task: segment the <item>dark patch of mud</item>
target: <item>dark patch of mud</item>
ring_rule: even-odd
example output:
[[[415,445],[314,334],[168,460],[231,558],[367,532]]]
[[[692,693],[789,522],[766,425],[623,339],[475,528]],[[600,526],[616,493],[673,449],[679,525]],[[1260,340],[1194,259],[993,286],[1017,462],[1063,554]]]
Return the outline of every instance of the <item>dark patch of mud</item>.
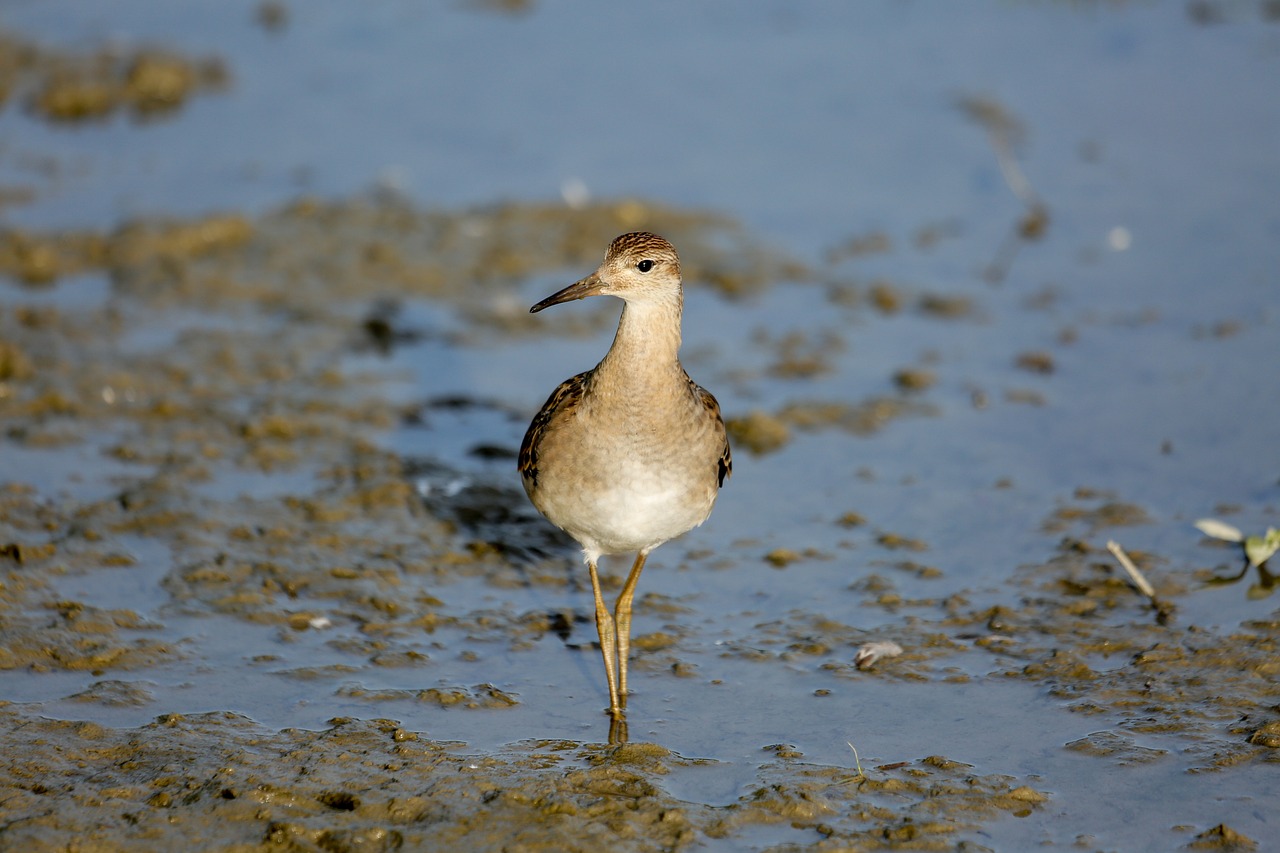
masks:
[[[696,777],[715,763],[686,759],[654,744],[634,743],[618,747],[588,746],[566,741],[519,742],[494,755],[471,755],[459,744],[431,740],[390,720],[336,719],[326,731],[269,731],[236,714],[167,715],[138,730],[111,730],[92,723],[37,720],[1,707],[0,800],[5,801],[5,846],[33,850],[175,849],[193,845],[223,849],[312,849],[358,851],[465,847],[471,850],[686,850],[737,838],[769,826],[779,842],[815,849],[879,848],[949,850],[992,817],[1028,814],[1048,801],[1048,795],[1008,777],[977,775],[966,765],[937,756],[866,771],[807,764],[796,750],[780,746],[763,753],[752,783],[728,804],[681,801],[664,784],[669,776]]]
[[[216,58],[191,58],[157,47],[106,47],[86,52],[52,48],[9,33],[0,33],[0,105],[9,99],[22,103],[30,113],[57,124],[104,120],[121,111],[138,120],[154,119],[175,111],[196,94],[223,89],[230,80],[224,64]]]

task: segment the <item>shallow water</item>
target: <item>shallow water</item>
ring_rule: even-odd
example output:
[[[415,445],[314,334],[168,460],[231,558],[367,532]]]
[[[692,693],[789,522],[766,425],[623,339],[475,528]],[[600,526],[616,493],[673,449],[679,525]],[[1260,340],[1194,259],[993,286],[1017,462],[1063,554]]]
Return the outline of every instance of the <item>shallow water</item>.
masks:
[[[32,201],[3,209],[7,226],[51,233],[236,211],[255,224],[248,251],[171,261],[184,275],[135,267],[62,276],[53,285],[0,284],[0,311],[57,310],[57,358],[22,338],[40,383],[56,361],[103,400],[73,415],[31,407],[16,376],[0,481],[35,487],[0,524],[0,543],[39,541],[41,511],[65,534],[52,561],[12,569],[13,611],[35,625],[67,601],[115,614],[110,642],[155,654],[106,666],[23,665],[0,670],[0,694],[23,714],[133,729],[163,714],[237,711],[269,730],[325,729],[335,717],[388,718],[425,737],[491,756],[546,740],[602,742],[607,699],[590,621],[590,590],[572,545],[550,532],[523,499],[512,459],[529,418],[557,382],[594,364],[610,343],[617,305],[576,302],[528,320],[524,308],[590,268],[555,241],[585,199],[661,222],[693,268],[723,277],[687,282],[683,363],[737,421],[757,410],[789,427],[788,439],[769,453],[736,446],[734,474],[707,524],[655,553],[639,589],[630,737],[709,764],[673,763],[659,784],[675,801],[721,809],[753,795],[769,749],[782,743],[812,764],[867,769],[939,755],[1049,795],[1021,818],[986,816],[954,838],[1011,850],[1044,843],[1131,850],[1179,847],[1220,822],[1266,845],[1276,749],[1248,741],[1276,714],[1276,601],[1256,569],[1234,585],[1208,582],[1240,570],[1238,553],[1204,540],[1191,523],[1216,515],[1252,534],[1279,524],[1276,274],[1280,267],[1280,104],[1274,95],[1280,26],[1268,4],[840,4],[622,9],[297,5],[277,30],[255,23],[256,4],[44,3],[6,8],[0,24],[66,51],[152,42],[226,63],[232,83],[159,118],[52,125],[9,103],[0,184],[32,189]],[[807,818],[696,839],[712,849],[822,843]],[[1113,537],[1135,554],[1175,613],[1164,629],[1101,546]],[[528,258],[440,248],[420,211],[437,212],[463,245],[526,238]],[[359,212],[369,190],[412,222],[403,232],[368,227]],[[136,413],[163,392],[192,414],[184,432]],[[851,666],[857,646],[892,639],[907,652],[864,672]],[[304,194],[336,201],[325,229],[282,210]],[[406,487],[417,516],[388,515],[369,484]],[[379,350],[359,330],[387,299],[395,338]],[[128,526],[137,505],[183,515],[137,527]],[[902,390],[895,372],[929,374],[923,390]],[[1172,647],[1186,669],[1155,659]]]

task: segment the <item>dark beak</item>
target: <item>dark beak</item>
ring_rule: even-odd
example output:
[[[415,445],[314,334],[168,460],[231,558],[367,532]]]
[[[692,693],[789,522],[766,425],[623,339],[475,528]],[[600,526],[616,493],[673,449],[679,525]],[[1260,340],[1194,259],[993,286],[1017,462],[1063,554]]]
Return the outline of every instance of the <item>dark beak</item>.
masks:
[[[530,313],[536,313],[548,307],[565,302],[577,300],[600,294],[603,290],[605,285],[596,272],[572,284],[544,299],[531,307]]]

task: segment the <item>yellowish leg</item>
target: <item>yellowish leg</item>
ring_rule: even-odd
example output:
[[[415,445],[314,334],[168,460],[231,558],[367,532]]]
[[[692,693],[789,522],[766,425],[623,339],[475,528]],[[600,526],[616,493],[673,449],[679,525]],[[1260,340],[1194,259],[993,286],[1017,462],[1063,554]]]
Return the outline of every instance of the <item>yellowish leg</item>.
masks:
[[[647,556],[647,552],[641,551],[638,555],[616,603],[615,612],[615,621],[617,636],[619,677],[619,692],[622,708],[625,709],[627,700],[627,678],[633,595]]]
[[[619,695],[616,668],[616,635],[615,622],[605,605],[600,586],[596,563],[593,561],[588,563],[589,571],[594,593],[596,612],[596,625],[606,672],[610,697],[610,713],[615,719],[623,713],[622,706],[619,701]]]
[[[628,742],[629,738],[628,726],[625,715],[621,715],[612,718],[610,723],[609,744],[613,745],[624,744]]]

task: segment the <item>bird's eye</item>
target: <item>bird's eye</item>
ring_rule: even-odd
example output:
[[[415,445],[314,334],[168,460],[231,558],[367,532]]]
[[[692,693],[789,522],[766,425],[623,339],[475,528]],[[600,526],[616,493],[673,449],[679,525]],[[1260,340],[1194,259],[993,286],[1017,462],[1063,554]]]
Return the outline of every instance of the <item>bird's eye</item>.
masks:
[[[640,272],[645,273],[649,272],[653,268],[654,264],[653,260],[645,259],[637,263],[636,267]]]

